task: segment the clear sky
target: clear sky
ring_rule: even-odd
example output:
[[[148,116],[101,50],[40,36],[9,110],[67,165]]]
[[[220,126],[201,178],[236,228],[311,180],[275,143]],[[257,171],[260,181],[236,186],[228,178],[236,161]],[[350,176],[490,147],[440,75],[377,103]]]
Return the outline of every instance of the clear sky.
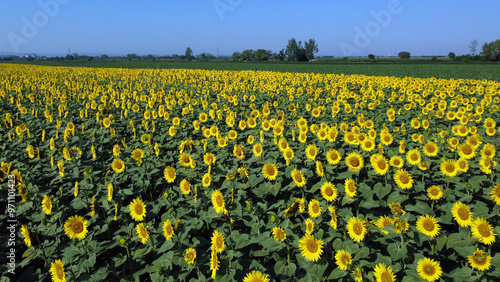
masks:
[[[378,56],[396,55],[401,51],[409,51],[413,56],[424,55],[447,55],[451,50],[458,55],[470,53],[469,44],[475,38],[479,43],[476,53],[480,52],[482,45],[500,38],[500,0],[420,0],[362,0],[356,1],[250,0],[185,0],[181,1],[83,0],[0,0],[0,51],[9,53],[66,54],[69,46],[72,53],[125,55],[129,53],[161,55],[183,54],[189,45],[195,54],[206,52],[216,55],[230,55],[234,52],[260,48],[277,52],[286,46],[289,39],[293,37],[304,42],[311,38],[315,39],[319,49],[316,55],[351,56],[365,56],[372,53]]]

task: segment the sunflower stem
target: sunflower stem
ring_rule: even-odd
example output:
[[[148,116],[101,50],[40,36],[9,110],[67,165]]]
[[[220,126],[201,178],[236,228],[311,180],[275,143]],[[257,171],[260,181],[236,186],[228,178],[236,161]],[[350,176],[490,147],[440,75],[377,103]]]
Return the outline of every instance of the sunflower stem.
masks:
[[[34,238],[35,237],[37,241],[39,246],[42,251],[43,256],[45,264],[46,265],[48,264],[47,259],[44,248],[43,247],[41,243],[39,238],[38,233],[33,233],[35,234]]]

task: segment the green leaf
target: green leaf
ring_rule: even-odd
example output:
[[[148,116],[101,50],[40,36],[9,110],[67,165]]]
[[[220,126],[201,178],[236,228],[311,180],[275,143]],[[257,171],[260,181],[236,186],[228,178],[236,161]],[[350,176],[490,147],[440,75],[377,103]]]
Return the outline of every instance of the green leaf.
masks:
[[[443,234],[437,238],[436,237],[435,252],[440,252],[444,246],[447,240],[447,236]]]
[[[470,268],[468,267],[464,267],[462,268],[458,268],[454,270],[449,273],[449,277],[453,277],[453,280],[456,281],[460,282],[461,281],[471,281],[473,276],[474,271]]]
[[[410,211],[412,211],[422,215],[430,215],[434,216],[434,211],[430,208],[428,204],[422,201],[417,201],[415,205],[405,205],[405,210]]]
[[[384,186],[380,183],[376,183],[374,187],[374,191],[378,198],[381,199],[382,199],[390,193],[392,189],[392,187],[388,184]]]
[[[331,272],[327,279],[328,280],[336,280],[345,276],[349,273],[348,272],[340,269],[340,268],[337,267]]]
[[[394,242],[396,243],[392,243],[387,246],[387,250],[393,260],[398,260],[404,257],[407,253],[407,249],[405,245],[401,246],[401,243],[399,242]]]
[[[284,280],[290,277],[295,274],[296,268],[297,268],[295,264],[292,261],[289,265],[285,264],[286,263],[282,261],[278,261],[274,266],[274,271],[278,277],[277,278],[281,280]]]

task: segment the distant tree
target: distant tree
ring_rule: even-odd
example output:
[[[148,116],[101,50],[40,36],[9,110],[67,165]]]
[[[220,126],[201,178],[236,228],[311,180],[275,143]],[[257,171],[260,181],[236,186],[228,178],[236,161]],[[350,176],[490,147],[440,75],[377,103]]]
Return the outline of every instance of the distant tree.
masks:
[[[204,53],[206,52],[200,54],[200,59],[204,61],[213,60],[215,58],[212,54],[208,53]]]
[[[248,50],[244,50],[241,54],[241,59],[245,61],[249,61],[254,59],[255,55],[252,49],[246,49]]]
[[[411,55],[409,52],[403,51],[398,53],[399,58],[404,59],[408,59],[412,56]]]
[[[106,54],[102,54],[100,58],[102,59],[100,60],[105,60],[109,59],[109,56]]]
[[[190,61],[194,58],[193,53],[193,52],[190,47],[187,47],[185,52],[185,56],[188,61]]]
[[[155,56],[151,55],[153,54],[148,54],[146,57],[147,60],[151,60],[155,59]]]
[[[493,61],[500,61],[500,39],[498,39],[494,41],[489,43],[484,43],[481,54],[486,60]]]
[[[477,47],[479,43],[478,44],[478,40],[474,39],[475,40],[472,40],[469,46],[470,50],[473,56],[475,54],[476,50]]]
[[[94,58],[91,56],[87,56],[86,60],[88,61],[92,61]]]
[[[134,53],[130,54],[127,54],[127,59],[130,61],[134,59],[134,60],[138,58],[138,56]]]
[[[305,53],[308,61],[314,59],[314,53],[317,53],[318,51],[318,47],[314,39],[309,39],[309,41],[306,41],[305,44]]]
[[[76,53],[73,53],[74,60],[78,60],[79,58],[79,57],[78,53],[74,52]]]
[[[292,38],[288,40],[288,44],[286,47],[285,54],[287,58],[287,60],[291,61],[299,59],[298,58],[299,51],[301,43],[302,42],[297,43],[296,39],[294,38]]]
[[[236,61],[240,59],[241,55],[241,53],[237,51],[233,53],[231,58],[232,58],[233,61]]]
[[[368,57],[368,59],[372,59],[371,60],[375,59],[375,55],[373,54],[369,54]]]
[[[269,51],[262,49],[257,49],[254,54],[255,60],[260,61],[268,61],[270,56],[270,51]]]
[[[453,58],[454,60],[456,56],[454,52],[450,52],[448,55],[449,58],[453,60]]]
[[[277,56],[277,59],[281,61],[285,61],[284,60],[286,57],[285,53],[285,49],[281,49]]]
[[[75,59],[73,55],[69,54],[67,54],[65,58],[65,60],[74,60]]]

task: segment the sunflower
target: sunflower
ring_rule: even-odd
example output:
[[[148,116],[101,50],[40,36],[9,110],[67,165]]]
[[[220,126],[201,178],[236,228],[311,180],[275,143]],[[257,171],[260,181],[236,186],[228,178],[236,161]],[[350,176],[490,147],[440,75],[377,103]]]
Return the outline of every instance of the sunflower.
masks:
[[[285,217],[289,217],[295,214],[299,209],[300,204],[298,200],[297,200],[291,204],[285,211],[284,215]]]
[[[262,144],[260,143],[258,143],[253,146],[253,152],[255,156],[255,157],[259,157],[261,156],[263,151],[262,146]]]
[[[211,240],[212,245],[218,253],[220,253],[224,250],[225,246],[224,239],[225,239],[223,235],[216,230],[215,230],[212,235]]]
[[[400,203],[390,203],[389,206],[390,209],[395,212],[398,216],[402,216],[403,215],[407,213],[403,210],[402,209]]]
[[[352,269],[352,274],[355,275],[354,280],[357,282],[362,282],[363,280],[362,270],[361,267],[357,266],[353,271]]]
[[[493,228],[486,219],[482,218],[477,218],[471,223],[471,228],[473,236],[477,238],[480,242],[486,244],[486,245],[490,245],[495,242],[495,233],[493,233]]]
[[[450,160],[445,160],[441,163],[440,168],[441,172],[446,176],[451,177],[453,177],[457,175],[458,171],[458,167],[456,161]]]
[[[314,221],[312,219],[308,218],[305,221],[305,229],[306,229],[305,233],[308,234],[312,234],[314,230]]]
[[[139,238],[143,244],[147,244],[146,243],[149,237],[149,232],[148,234],[147,227],[149,226],[145,226],[143,225],[145,224],[141,223],[136,226],[137,233]]]
[[[331,214],[330,226],[334,228],[335,229],[337,229],[337,218],[336,211],[334,206],[329,206],[329,208],[328,208]]]
[[[409,173],[405,170],[403,169],[399,169],[394,175],[394,179],[397,185],[402,189],[408,189],[412,188],[413,184],[413,179]]]
[[[427,258],[423,258],[418,261],[417,270],[418,273],[421,278],[425,280],[430,282],[438,280],[441,276],[442,274],[442,270],[439,263],[435,261],[432,259]]]
[[[30,234],[28,229],[26,225],[22,225],[21,229],[21,233],[23,237],[25,245],[28,247],[30,247],[32,246]]]
[[[472,224],[473,214],[470,210],[470,208],[466,205],[461,202],[456,202],[452,207],[451,211],[454,218],[460,226],[467,227],[471,225]]]
[[[308,212],[311,217],[316,218],[320,216],[322,212],[322,208],[318,200],[314,199],[310,201],[308,207]]]
[[[491,159],[495,156],[496,152],[495,146],[493,144],[487,143],[486,143],[481,150],[481,158],[487,158]]]
[[[496,184],[493,188],[490,194],[491,199],[495,201],[497,205],[500,205],[500,184]]]
[[[323,244],[324,244],[322,240],[314,239],[314,237],[313,236],[309,234],[305,234],[299,241],[299,247],[304,258],[309,261],[315,262],[319,260],[321,255],[323,252]]]
[[[423,153],[427,156],[432,157],[437,155],[439,151],[439,148],[436,143],[432,142],[429,142],[425,144],[423,148]]]
[[[142,200],[138,198],[136,198],[130,203],[129,208],[131,217],[136,221],[143,221],[146,214],[146,206]]]
[[[284,230],[282,228],[278,227],[274,227],[272,232],[273,236],[276,241],[284,241],[286,238],[286,234]]]
[[[205,173],[202,179],[203,187],[209,187],[211,183],[211,177],[209,173]]]
[[[485,253],[484,251],[477,249],[472,255],[468,256],[467,257],[468,260],[472,268],[482,271],[489,270],[491,266],[491,256]]]
[[[209,166],[213,165],[216,161],[216,156],[211,153],[206,153],[204,156],[204,163],[208,166]]]
[[[375,143],[372,139],[368,138],[361,143],[361,147],[363,151],[370,152],[374,150],[375,148]]]
[[[474,158],[476,154],[476,149],[471,144],[467,143],[462,143],[462,144],[458,146],[458,153],[460,157],[468,160]]]
[[[380,263],[375,266],[374,271],[375,278],[376,282],[389,282],[396,281],[396,277],[394,273],[393,272],[391,265],[387,267],[384,263]]]
[[[352,264],[352,257],[350,253],[344,250],[340,250],[336,252],[335,257],[335,262],[339,268],[345,271],[346,269],[347,271],[347,267]]]
[[[52,208],[52,204],[51,199],[53,197],[49,197],[46,195],[44,195],[42,202],[41,201],[43,211],[48,215],[52,214],[51,213]]]
[[[352,198],[356,196],[357,190],[356,184],[354,180],[351,178],[347,178],[349,179],[346,179],[344,184],[345,188],[346,195]]]
[[[368,231],[366,227],[366,223],[358,218],[356,217],[351,217],[348,221],[347,226],[349,237],[354,241],[358,243],[362,241],[367,233]]]
[[[337,190],[335,186],[335,185],[330,182],[326,182],[322,184],[321,189],[321,194],[326,201],[331,202],[335,200],[337,198],[338,194]]]
[[[324,177],[325,175],[324,171],[324,167],[320,160],[316,161],[316,172],[319,177]]]
[[[305,186],[306,182],[306,180],[302,172],[303,171],[297,170],[299,169],[295,169],[291,172],[291,176],[297,186],[297,187],[301,187]]]
[[[434,186],[430,186],[427,190],[427,196],[432,200],[439,200],[443,195],[442,189],[438,186],[436,185],[432,185]]]
[[[265,275],[259,271],[254,271],[247,273],[243,280],[243,282],[268,282],[270,281],[268,277],[268,275]]]
[[[387,159],[382,155],[377,155],[371,163],[374,169],[377,174],[382,175],[386,174],[389,168],[389,165]]]
[[[175,236],[174,230],[172,227],[171,221],[168,219],[167,218],[163,224],[163,228],[162,226],[164,236],[166,239],[167,240],[171,240],[173,236]]]
[[[192,158],[190,154],[186,153],[181,153],[178,159],[179,164],[184,167],[189,167],[191,166]]]
[[[457,167],[458,171],[463,172],[467,172],[469,168],[469,165],[467,160],[463,158],[461,158],[455,163],[457,163]]]
[[[184,261],[188,264],[194,264],[194,262],[196,258],[196,250],[193,248],[188,248],[185,252]]]
[[[64,225],[65,233],[72,240],[76,238],[82,240],[85,238],[88,232],[87,227],[87,222],[84,218],[77,215],[68,218]]]
[[[278,147],[281,152],[282,152],[288,148],[289,148],[289,145],[287,141],[283,138],[281,138],[278,142]]]
[[[334,165],[338,164],[341,160],[342,157],[339,152],[335,149],[331,149],[326,153],[326,157],[329,164]]]
[[[183,179],[180,183],[180,189],[182,193],[182,194],[187,195],[190,193],[191,184],[187,181],[189,180]]]
[[[364,166],[364,162],[363,157],[359,154],[354,152],[352,153],[351,153],[346,157],[345,162],[349,169],[350,170],[356,172],[360,171],[363,167]]]
[[[388,146],[392,144],[393,140],[393,138],[391,134],[387,132],[382,132],[380,136],[381,141],[383,145]]]
[[[440,226],[437,221],[433,216],[425,215],[424,216],[420,216],[416,223],[417,230],[422,233],[430,237],[434,238],[439,234]]]
[[[273,163],[268,163],[263,165],[262,173],[266,179],[271,180],[275,180],[278,174],[278,171],[275,164]]]
[[[417,150],[419,149],[413,149],[407,152],[406,159],[408,163],[412,165],[416,165],[420,163],[421,161],[421,156],[419,151]]]
[[[124,171],[125,167],[125,166],[124,162],[120,159],[114,159],[112,163],[112,168],[116,173],[120,173]]]
[[[224,211],[225,205],[224,199],[222,194],[219,190],[215,190],[212,194],[211,197],[213,206],[216,212],[217,213],[221,213]]]
[[[51,262],[50,272],[51,274],[52,281],[57,282],[65,282],[66,280],[66,272],[64,272],[64,262],[63,262],[60,260],[56,260],[53,262]]]
[[[387,226],[388,226],[394,223],[393,219],[388,216],[383,215],[385,216],[380,216],[378,220],[375,222],[376,226],[380,228],[382,233],[386,234],[386,236],[389,232],[385,230],[381,230]]]
[[[404,163],[403,159],[399,156],[395,155],[396,156],[391,157],[390,162],[389,162],[391,166],[399,168],[403,167]]]
[[[309,144],[306,148],[306,155],[307,159],[311,160],[315,160],[316,156],[318,152],[318,150],[317,146],[313,144]]]

